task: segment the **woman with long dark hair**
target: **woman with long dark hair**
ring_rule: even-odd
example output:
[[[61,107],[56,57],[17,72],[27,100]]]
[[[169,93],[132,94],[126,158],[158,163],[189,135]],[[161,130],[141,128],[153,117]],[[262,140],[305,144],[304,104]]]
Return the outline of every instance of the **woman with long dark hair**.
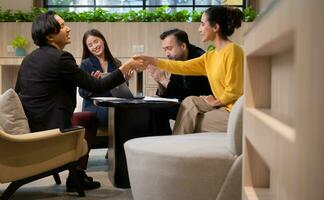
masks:
[[[109,48],[107,42],[105,38],[99,30],[95,29],[92,29],[85,32],[83,38],[83,51],[82,60],[80,68],[84,71],[98,78],[102,77],[105,74],[110,73],[117,69],[122,64],[119,60],[113,57]],[[94,105],[93,101],[90,97],[107,97],[111,96],[110,90],[100,93],[92,93],[80,88],[79,91],[80,96],[83,97],[82,111],[88,111],[96,113],[97,117],[99,121],[99,127],[102,129],[107,129],[108,125],[108,117],[107,108],[105,108]]]

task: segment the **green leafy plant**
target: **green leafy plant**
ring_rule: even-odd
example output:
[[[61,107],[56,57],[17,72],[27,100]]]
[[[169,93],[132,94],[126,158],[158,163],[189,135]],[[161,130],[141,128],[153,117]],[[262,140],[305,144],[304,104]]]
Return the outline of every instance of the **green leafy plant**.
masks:
[[[244,17],[244,21],[246,22],[250,22],[254,21],[257,16],[257,14],[255,10],[250,6],[246,7],[243,11]]]
[[[9,9],[7,10],[2,10],[0,7],[0,22],[29,22],[33,21],[33,19],[41,13],[43,13],[47,11],[47,9],[41,8],[33,8],[31,12],[14,11]]]
[[[151,11],[146,10],[134,11],[130,11],[126,13],[113,13],[99,8],[94,11],[76,12],[72,12],[68,10],[56,10],[57,14],[61,16],[66,22],[200,22],[201,17],[203,12],[198,11],[194,11],[190,12],[186,10],[177,11],[173,11],[168,6],[163,6]],[[27,12],[8,10],[0,10],[0,22],[32,22],[36,16],[37,16],[41,13],[47,12],[47,9],[41,8],[34,8],[31,12]],[[256,12],[250,5],[243,10],[244,16],[244,21],[249,22],[253,21],[257,16]],[[64,2],[70,0],[56,0]]]
[[[11,41],[11,45],[15,48],[26,48],[28,44],[28,40],[24,37],[20,35],[16,35],[16,37]]]
[[[72,12],[68,10],[56,10],[57,14],[61,16],[66,22],[195,22],[199,21],[202,14],[202,12],[198,12],[196,11],[190,12],[186,10],[177,11],[173,11],[167,6],[156,8],[156,9],[152,11],[145,10],[135,11],[130,11],[126,13],[113,13],[99,8],[94,11],[76,12]],[[27,12],[8,10],[0,10],[0,22],[32,22],[36,16],[47,11],[47,9],[41,8],[34,8],[31,12]]]
[[[200,22],[201,21],[201,17],[203,13],[203,12],[196,11],[192,11],[191,14],[191,21],[194,22]]]

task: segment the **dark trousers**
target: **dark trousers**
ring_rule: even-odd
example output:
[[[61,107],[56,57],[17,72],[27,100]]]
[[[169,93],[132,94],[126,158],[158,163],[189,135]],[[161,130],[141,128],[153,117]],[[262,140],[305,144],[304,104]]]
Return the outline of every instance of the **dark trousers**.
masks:
[[[157,122],[156,127],[157,133],[163,135],[171,135],[172,133],[172,129],[171,131],[169,120],[171,119],[175,120],[176,118],[179,107],[179,104],[177,104],[173,106],[168,108],[158,109],[154,110],[154,117],[156,118],[155,121]]]
[[[99,123],[95,113],[89,112],[85,111],[87,112],[78,112],[73,114],[72,119],[72,126],[81,126],[85,128],[85,134],[84,138],[87,142],[88,146],[88,153],[84,156],[79,159],[79,167],[82,169],[86,170],[89,156],[89,150],[90,152],[92,142],[96,135]]]

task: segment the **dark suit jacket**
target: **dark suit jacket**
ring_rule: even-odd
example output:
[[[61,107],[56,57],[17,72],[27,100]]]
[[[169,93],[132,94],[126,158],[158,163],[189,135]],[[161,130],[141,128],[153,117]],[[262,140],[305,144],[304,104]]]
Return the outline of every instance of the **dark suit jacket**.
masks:
[[[46,130],[55,128],[59,128],[63,129],[71,127],[71,118],[76,105],[76,87],[86,88],[89,91],[98,93],[115,87],[125,81],[124,77],[120,70],[116,70],[109,76],[103,79],[96,79],[81,70],[77,65],[75,60],[71,54],[65,51],[57,49],[54,47],[48,45],[39,48],[35,50],[30,54],[24,58],[19,71],[16,86],[16,91],[19,96],[25,111],[32,132]]]
[[[185,98],[189,96],[193,96],[208,95],[212,94],[212,93],[208,80],[206,76],[185,76],[172,74],[170,77],[170,81],[165,91],[163,92],[159,90],[157,91],[157,95],[167,98],[177,98],[181,101]],[[201,48],[195,46],[190,44],[189,49],[188,60],[198,57],[205,53]]]

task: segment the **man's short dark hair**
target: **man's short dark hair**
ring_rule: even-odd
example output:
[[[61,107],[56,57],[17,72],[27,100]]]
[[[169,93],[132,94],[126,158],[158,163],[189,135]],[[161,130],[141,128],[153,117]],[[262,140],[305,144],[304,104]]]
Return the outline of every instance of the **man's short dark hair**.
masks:
[[[175,28],[176,29],[171,29],[163,32],[160,36],[160,39],[163,40],[170,35],[174,35],[178,43],[185,43],[188,49],[189,47],[189,42],[188,35],[185,31]]]
[[[47,36],[52,35],[50,34],[55,34],[59,32],[61,28],[60,25],[54,17],[56,13],[53,11],[48,11],[48,12],[40,14],[40,15],[36,17],[32,24],[32,38],[34,42],[37,46],[43,46],[47,44]]]

